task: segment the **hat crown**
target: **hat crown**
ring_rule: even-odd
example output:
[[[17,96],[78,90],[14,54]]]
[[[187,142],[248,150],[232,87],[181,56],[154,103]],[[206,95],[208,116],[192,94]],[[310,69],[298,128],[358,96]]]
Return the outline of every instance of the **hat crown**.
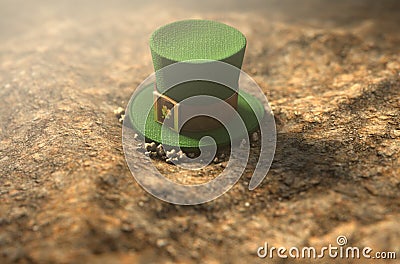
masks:
[[[243,60],[246,44],[246,38],[241,32],[230,26],[215,21],[203,20],[182,20],[163,26],[155,31],[150,38],[150,47],[156,76],[157,88],[159,92],[164,94],[178,102],[186,98],[197,95],[208,95],[217,97],[224,100],[233,95],[238,88],[237,85],[239,77],[237,73],[227,76],[229,84],[231,82],[233,87],[228,88],[221,84],[204,81],[191,81],[180,84],[168,89],[166,83],[170,83],[172,76],[168,76],[158,71],[167,66],[179,62],[187,62],[190,70],[190,64],[199,63],[207,63],[207,61],[221,61],[232,65],[239,69],[241,68]]]
[[[242,33],[236,29],[225,24],[219,22],[207,20],[182,20],[162,26],[153,33],[150,39],[150,46],[152,51],[158,55],[168,59],[172,61],[179,62],[191,60],[222,60],[228,58],[244,49],[246,45],[246,39]],[[154,64],[156,70],[166,65]]]

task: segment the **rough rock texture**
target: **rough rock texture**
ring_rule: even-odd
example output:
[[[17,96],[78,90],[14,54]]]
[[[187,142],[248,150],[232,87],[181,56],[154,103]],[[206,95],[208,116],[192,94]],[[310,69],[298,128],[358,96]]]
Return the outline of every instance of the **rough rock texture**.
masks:
[[[229,5],[222,1],[173,2],[92,1],[0,1],[0,263],[125,263],[176,262],[223,263],[267,263],[257,258],[256,249],[265,242],[276,247],[336,245],[337,235],[346,235],[350,245],[397,252],[400,259],[400,11],[399,1],[233,1]],[[152,72],[148,38],[154,29],[169,22],[188,17],[214,19],[235,26],[247,36],[248,44],[243,69],[252,75],[265,92],[274,110],[278,132],[277,150],[272,167],[262,186],[251,192],[246,189],[254,160],[250,162],[249,169],[234,188],[215,201],[199,206],[176,206],[159,201],[140,188],[131,175],[124,160],[121,143],[121,125],[112,110],[125,106],[136,86]],[[174,166],[156,160],[158,167],[178,181],[212,178],[224,168],[220,164],[214,164],[201,171],[181,172]],[[284,263],[275,257],[268,263]]]

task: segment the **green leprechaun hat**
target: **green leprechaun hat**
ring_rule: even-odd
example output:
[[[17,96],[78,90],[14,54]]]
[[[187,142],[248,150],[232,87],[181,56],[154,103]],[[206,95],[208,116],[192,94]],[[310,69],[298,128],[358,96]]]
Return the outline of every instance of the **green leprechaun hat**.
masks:
[[[183,20],[166,25],[156,30],[150,38],[150,46],[155,72],[155,81],[145,85],[131,101],[128,107],[128,114],[132,127],[142,135],[152,141],[161,142],[165,145],[176,146],[183,148],[195,148],[214,143],[199,140],[205,136],[213,137],[217,145],[225,145],[230,143],[231,138],[226,129],[220,122],[213,118],[202,115],[193,117],[188,120],[181,118],[189,112],[193,113],[207,109],[218,113],[222,106],[217,103],[195,103],[191,105],[184,105],[187,99],[198,96],[208,96],[216,98],[228,105],[240,115],[248,133],[258,128],[258,121],[264,116],[264,108],[262,102],[239,87],[239,77],[246,46],[246,38],[241,32],[234,28],[218,22],[205,20]],[[237,70],[223,72],[224,74],[216,73],[213,62],[219,62]],[[203,78],[196,79],[197,75],[209,75],[211,79]],[[176,79],[184,79],[189,76],[188,81],[176,82]],[[167,69],[177,64],[181,64],[172,71]],[[244,135],[237,134],[233,136],[238,138]],[[222,81],[213,81],[218,78]]]

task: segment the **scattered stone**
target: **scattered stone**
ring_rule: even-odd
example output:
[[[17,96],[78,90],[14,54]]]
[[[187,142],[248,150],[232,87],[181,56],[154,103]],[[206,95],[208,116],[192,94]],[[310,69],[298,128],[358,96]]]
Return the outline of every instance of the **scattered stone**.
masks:
[[[150,151],[154,151],[154,153],[157,149],[157,146],[155,142],[151,142],[150,145]]]
[[[257,132],[254,132],[251,137],[251,139],[253,142],[257,142],[259,140],[259,136]]]
[[[131,232],[133,231],[133,227],[131,225],[127,224],[123,224],[121,227],[121,230],[124,232]]]
[[[150,142],[152,143],[145,143],[145,147],[146,151],[151,151],[155,152],[157,147],[155,142]]]
[[[153,158],[159,158],[166,161],[168,163],[175,163],[185,159],[187,157],[186,153],[185,153],[181,150],[177,152],[176,149],[171,149],[170,151],[166,151],[163,146],[164,145],[160,144],[156,145],[155,141],[150,143],[145,143],[144,148],[137,148],[135,149],[142,152],[146,155]],[[190,155],[194,157],[194,153],[190,154]]]
[[[215,164],[218,164],[220,161],[218,157],[215,157],[213,161]]]
[[[226,161],[224,162],[223,162],[219,164],[221,168],[226,168],[227,164],[227,161]]]
[[[185,152],[184,154],[182,150],[181,150],[177,153],[177,157],[180,159],[184,159],[186,156]]]
[[[156,148],[157,154],[159,157],[162,157],[166,155],[165,151],[162,145],[163,144],[159,144]]]
[[[123,123],[125,116],[126,115],[122,114],[119,119],[119,122],[122,123]]]
[[[118,107],[118,108],[114,110],[114,113],[115,115],[118,119],[120,123],[122,123],[125,117],[125,111],[122,107]]]
[[[114,110],[114,114],[115,114],[117,118],[121,118],[121,116],[125,114],[125,110],[121,107],[118,107],[118,108]]]
[[[157,239],[156,243],[158,247],[164,247],[168,245],[168,241],[165,239]]]
[[[171,150],[166,152],[166,156],[169,158],[174,157],[176,153],[176,150],[174,149]]]

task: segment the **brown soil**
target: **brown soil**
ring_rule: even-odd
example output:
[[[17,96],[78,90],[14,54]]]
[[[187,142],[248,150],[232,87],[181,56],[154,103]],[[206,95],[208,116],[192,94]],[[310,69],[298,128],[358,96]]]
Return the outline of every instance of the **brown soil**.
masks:
[[[375,250],[397,251],[400,258],[400,18],[399,1],[232,1],[229,5],[222,1],[173,2],[111,1],[43,1],[0,1],[0,263],[234,263],[266,263],[267,259],[257,259],[256,249],[265,243],[275,246],[323,246],[336,243],[337,235],[346,235],[351,246],[369,246]],[[134,89],[153,71],[148,43],[150,33],[162,24],[189,17],[219,20],[236,27],[246,35],[248,43],[243,69],[255,79],[266,94],[275,114],[278,133],[277,150],[272,167],[262,185],[254,191],[248,191],[247,187],[254,159],[239,182],[226,194],[214,201],[199,206],[177,206],[165,203],[146,193],[134,180],[125,162],[121,142],[121,125],[112,111],[120,106],[125,107]],[[182,173],[174,166],[156,160],[162,170],[178,181],[187,177],[213,177],[222,170],[221,164],[213,164],[200,172]],[[267,263],[289,263],[275,258]]]

